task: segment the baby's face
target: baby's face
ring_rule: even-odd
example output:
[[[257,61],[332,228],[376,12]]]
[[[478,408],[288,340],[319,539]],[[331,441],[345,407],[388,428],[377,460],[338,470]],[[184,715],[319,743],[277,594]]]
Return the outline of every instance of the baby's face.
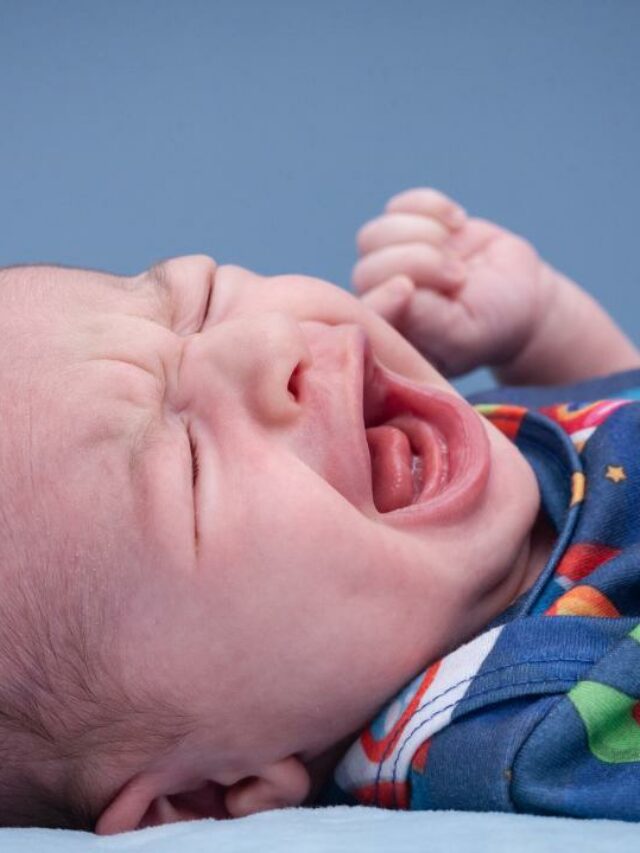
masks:
[[[61,435],[83,461],[83,476],[68,479],[66,505],[58,493],[54,506],[62,536],[71,523],[90,530],[92,511],[113,502],[119,524],[128,524],[139,533],[141,545],[108,579],[123,602],[121,634],[129,676],[165,683],[204,721],[197,760],[206,761],[207,748],[221,754],[221,715],[230,721],[223,737],[230,752],[245,750],[246,770],[294,752],[307,761],[365,724],[385,701],[435,657],[474,634],[510,602],[522,585],[528,537],[540,503],[534,473],[516,448],[472,407],[392,328],[346,291],[317,279],[292,274],[267,278],[235,266],[218,266],[202,255],[173,259],[131,280],[78,269],[34,268],[14,274],[53,283],[42,290],[33,332],[42,348],[55,339],[57,353],[67,340],[78,372],[68,371],[63,394],[47,410],[52,445]],[[463,457],[456,496],[439,495],[411,508],[382,512],[375,505],[363,412],[363,374],[378,365],[403,401],[413,393],[411,383],[442,393],[467,410],[468,428],[454,452]],[[437,427],[446,439],[456,408]],[[197,451],[198,475],[194,485],[192,447]],[[99,443],[86,440],[93,428],[103,435]],[[382,407],[375,414],[380,423],[389,415]]]

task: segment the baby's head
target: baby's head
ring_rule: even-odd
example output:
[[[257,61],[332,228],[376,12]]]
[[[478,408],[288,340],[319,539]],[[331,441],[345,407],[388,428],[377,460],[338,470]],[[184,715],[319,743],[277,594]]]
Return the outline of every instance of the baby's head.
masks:
[[[169,260],[134,278],[46,265],[0,269],[1,376],[0,653],[0,821],[4,824],[82,827],[106,833],[191,817],[235,817],[275,806],[309,804],[341,752],[382,705],[431,660],[473,635],[504,609],[526,582],[529,537],[540,499],[533,471],[512,443],[469,405],[395,330],[348,292],[317,279],[291,275],[268,278],[199,255]],[[464,465],[475,472],[468,488],[430,514],[428,504],[382,512],[375,503],[363,413],[363,369],[370,384],[375,364],[400,387],[404,379],[444,394],[468,411]]]

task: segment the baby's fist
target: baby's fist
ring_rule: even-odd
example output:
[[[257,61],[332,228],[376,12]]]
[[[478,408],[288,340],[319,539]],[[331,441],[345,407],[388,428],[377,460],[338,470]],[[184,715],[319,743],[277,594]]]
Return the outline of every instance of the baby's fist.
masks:
[[[440,192],[429,188],[418,188],[396,195],[387,204],[383,215],[365,224],[358,233],[357,242],[360,258],[353,270],[353,285],[363,300],[395,326],[411,343],[447,377],[455,377],[481,366],[497,366],[514,357],[525,347],[539,324],[549,293],[549,279],[544,273],[544,265],[533,248],[523,239],[485,220],[468,218],[462,208]]]

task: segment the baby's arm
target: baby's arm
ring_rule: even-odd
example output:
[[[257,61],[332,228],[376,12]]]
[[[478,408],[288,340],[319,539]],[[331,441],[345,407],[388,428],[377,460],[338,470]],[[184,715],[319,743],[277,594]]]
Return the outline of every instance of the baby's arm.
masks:
[[[437,190],[422,188],[401,193],[390,200],[383,215],[367,223],[358,233],[359,260],[353,272],[354,288],[449,379],[481,366],[490,367],[497,380],[505,384],[563,384],[640,366],[640,353],[599,304],[579,286],[546,264],[527,241],[487,220],[469,218],[459,206]]]
[[[537,331],[517,356],[504,364],[493,368],[492,372],[499,383],[510,385],[545,384],[568,384],[597,376],[640,367],[640,352],[598,302],[570,279],[543,262],[543,273],[551,282],[551,291],[554,295]]]

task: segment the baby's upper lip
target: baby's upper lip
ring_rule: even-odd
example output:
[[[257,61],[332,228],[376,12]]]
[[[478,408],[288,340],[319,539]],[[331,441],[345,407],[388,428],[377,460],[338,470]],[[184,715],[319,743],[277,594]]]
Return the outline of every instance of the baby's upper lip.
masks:
[[[368,400],[367,390],[370,386],[375,368],[371,343],[364,330],[360,326],[362,334],[357,344],[359,349],[357,362],[358,368],[353,378],[355,388],[354,399],[356,403],[356,415],[361,427],[358,431],[357,438],[359,445],[359,455],[366,461],[360,479],[362,486],[362,496],[365,496],[373,508],[372,465],[366,434],[367,419],[370,415],[369,406],[377,406],[377,401]]]
[[[310,434],[309,454],[307,461],[334,489],[358,509],[374,511],[371,472],[371,460],[365,430],[363,406],[365,381],[373,366],[371,346],[364,329],[359,324],[342,324],[328,328],[314,323],[314,328],[308,330],[308,342],[314,357],[308,381],[309,401],[308,416],[314,427]],[[317,372],[314,382],[314,367]]]
[[[368,380],[370,380],[374,369],[374,360],[371,344],[365,331],[361,326],[353,324],[353,339],[348,348],[350,352],[348,375],[348,399],[344,401],[344,411],[349,413],[349,438],[353,437],[353,441],[345,442],[345,446],[349,447],[349,458],[343,460],[344,480],[333,485],[351,502],[359,508],[375,509],[373,501],[371,459],[365,429],[365,396]]]

